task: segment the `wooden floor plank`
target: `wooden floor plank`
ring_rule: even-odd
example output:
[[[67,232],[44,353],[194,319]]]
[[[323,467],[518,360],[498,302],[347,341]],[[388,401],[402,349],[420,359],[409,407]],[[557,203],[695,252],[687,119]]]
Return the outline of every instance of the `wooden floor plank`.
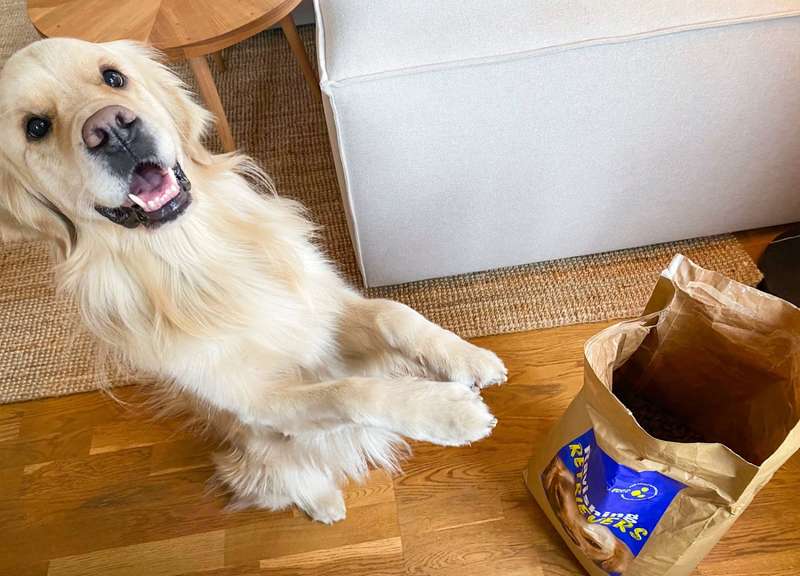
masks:
[[[364,506],[395,501],[395,495],[393,479],[388,472],[381,470],[377,470],[372,472],[368,478],[362,483],[351,482],[346,487],[344,491],[345,495],[345,500],[348,507]]]
[[[22,417],[20,413],[7,413],[7,414],[0,416],[0,443],[16,440],[19,436]]]
[[[46,435],[33,438],[22,436],[14,440],[0,443],[0,468],[25,466],[33,464],[50,462],[54,460],[65,460],[71,458],[78,458],[89,454],[91,439],[91,430],[87,428]]]
[[[146,446],[183,439],[190,433],[174,420],[143,421],[139,418],[129,416],[119,420],[94,426],[90,448],[90,454],[95,454]]]
[[[494,485],[488,482],[486,486],[457,488],[436,494],[429,498],[404,500],[402,488],[398,501],[398,514],[401,533],[413,536],[465,527],[477,527],[486,523],[504,520],[503,508],[499,492]],[[447,510],[448,514],[442,514],[442,510]]]
[[[190,571],[209,570],[224,567],[224,530],[197,534],[184,537],[98,551],[83,555],[60,558],[51,560],[47,576],[178,576]]]
[[[433,576],[460,576],[464,574],[500,575],[518,575],[543,574],[537,551],[531,544],[532,538],[529,527],[513,518],[501,517],[474,524],[464,524],[444,529],[422,532],[403,532],[405,566],[408,574],[423,574]],[[449,508],[435,508],[440,513]]]
[[[398,536],[379,540],[374,540],[356,544],[263,560],[259,563],[262,574],[294,574],[298,576],[317,576],[321,574],[328,576],[350,576],[356,574],[367,574],[371,576],[395,576],[404,574],[402,547],[402,539]]]
[[[227,530],[226,545],[226,564],[233,565],[276,558],[294,554],[311,552],[390,538],[399,536],[396,507],[394,502],[386,502],[372,505],[350,508],[346,519],[332,526],[314,523],[303,517],[295,517],[275,519],[268,518],[259,523],[243,525]]]
[[[208,438],[191,436],[177,439],[172,439],[158,442],[152,446],[152,454],[150,462],[150,476],[156,476],[198,469],[206,469],[210,475],[213,466],[212,453],[218,449],[218,443]]]

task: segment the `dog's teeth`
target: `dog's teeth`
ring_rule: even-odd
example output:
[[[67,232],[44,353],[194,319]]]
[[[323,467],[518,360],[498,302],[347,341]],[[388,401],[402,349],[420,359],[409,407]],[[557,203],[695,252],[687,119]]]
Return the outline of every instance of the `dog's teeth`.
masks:
[[[147,205],[144,200],[133,194],[129,194],[129,196],[130,200],[142,208],[145,209],[147,208]]]

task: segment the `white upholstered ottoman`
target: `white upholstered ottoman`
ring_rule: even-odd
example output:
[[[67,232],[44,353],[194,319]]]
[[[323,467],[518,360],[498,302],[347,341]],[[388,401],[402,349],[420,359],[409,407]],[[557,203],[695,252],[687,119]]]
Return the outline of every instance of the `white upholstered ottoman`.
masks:
[[[800,0],[580,0],[316,0],[319,60],[331,138],[353,242],[365,281],[370,287],[800,220]]]

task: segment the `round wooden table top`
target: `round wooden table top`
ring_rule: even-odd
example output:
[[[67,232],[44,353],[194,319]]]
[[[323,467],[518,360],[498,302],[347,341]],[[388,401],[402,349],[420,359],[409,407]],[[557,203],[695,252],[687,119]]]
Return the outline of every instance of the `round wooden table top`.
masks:
[[[95,42],[103,42],[121,39],[131,39],[148,43],[174,59],[198,57],[221,50],[252,36],[277,23],[289,14],[303,0],[36,0],[28,0],[28,14],[35,28],[44,37],[67,36]]]

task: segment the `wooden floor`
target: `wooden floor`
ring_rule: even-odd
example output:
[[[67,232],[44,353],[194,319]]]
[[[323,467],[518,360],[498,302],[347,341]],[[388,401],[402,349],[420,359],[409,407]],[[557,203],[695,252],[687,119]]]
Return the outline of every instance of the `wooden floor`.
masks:
[[[118,396],[133,406],[121,406],[98,392],[0,407],[0,576],[111,576],[364,575],[373,576],[401,574],[455,576],[571,575],[583,573],[526,491],[521,474],[531,453],[582,384],[582,343],[606,324],[595,324],[477,339],[476,343],[495,349],[507,363],[511,378],[507,385],[484,393],[500,422],[491,438],[466,448],[441,448],[418,443],[403,476],[393,479],[375,472],[366,485],[348,487],[348,519],[331,527],[315,524],[296,512],[224,512],[225,496],[207,492],[212,446],[181,431],[179,422],[153,423],[137,403],[141,393],[134,388],[118,389]],[[800,492],[800,457],[795,456],[774,478],[696,573],[706,576],[795,576],[800,573],[800,517],[794,508]],[[776,230],[742,234],[742,242],[756,255]]]

